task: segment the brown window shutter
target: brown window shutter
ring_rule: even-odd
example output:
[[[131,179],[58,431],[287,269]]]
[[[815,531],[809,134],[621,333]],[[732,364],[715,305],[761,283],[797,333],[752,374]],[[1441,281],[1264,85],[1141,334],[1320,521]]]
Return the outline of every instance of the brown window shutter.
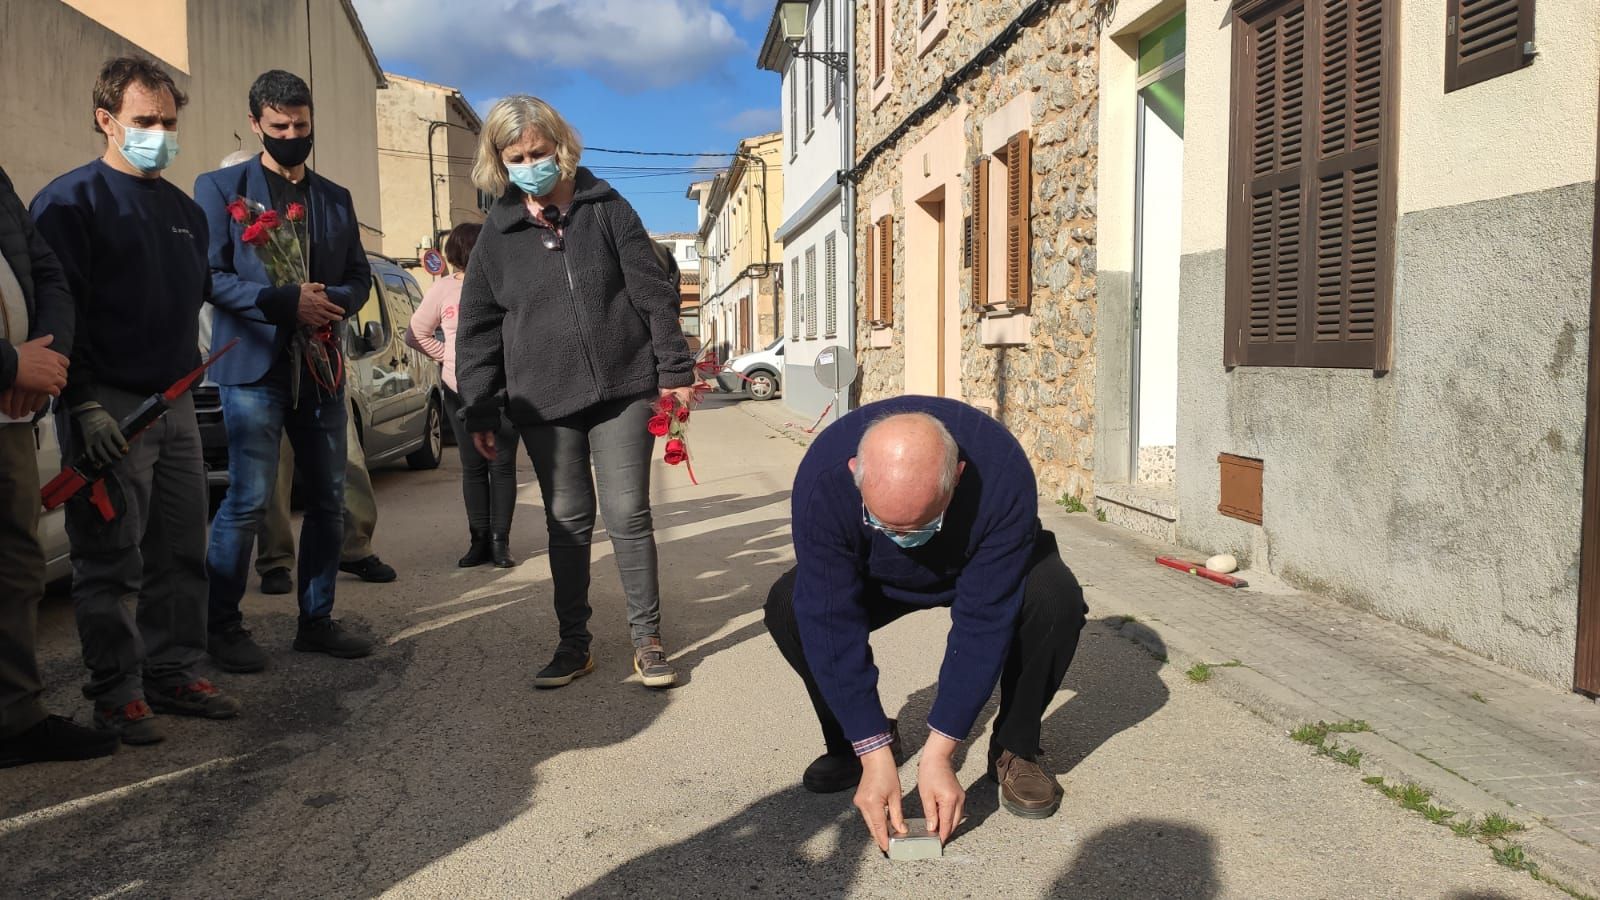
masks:
[[[1348,3],[1346,15],[1333,15],[1334,0],[1328,0],[1322,22],[1315,180],[1307,191],[1311,214],[1306,233],[1314,237],[1311,306],[1302,319],[1312,346],[1301,348],[1302,365],[1375,368],[1378,316],[1388,297],[1382,262],[1384,164],[1382,138],[1384,119],[1384,0],[1364,0]]]
[[[922,0],[921,5],[921,15],[924,20],[933,14],[936,8],[937,0]]]
[[[878,246],[877,297],[878,302],[877,321],[884,326],[892,325],[894,321],[893,289],[894,285],[894,243],[893,218],[892,214],[880,218],[878,225],[879,242]]]
[[[1227,365],[1387,368],[1387,329],[1392,259],[1393,186],[1390,127],[1393,14],[1385,0],[1296,0],[1257,6],[1242,24],[1235,51],[1245,55],[1235,85],[1233,174],[1236,190],[1228,250],[1228,337],[1224,356]]]
[[[1020,132],[1009,140],[1006,146],[1007,166],[1006,239],[1006,303],[1013,311],[1027,311],[1031,300],[1031,202],[1032,188],[1031,143],[1028,132]]]
[[[886,26],[887,4],[886,0],[876,0],[874,7],[874,77],[882,77],[886,69],[886,42],[887,30]]]
[[[989,180],[991,160],[987,156],[976,159],[973,172],[973,206],[970,220],[971,284],[972,305],[981,311],[989,305],[988,287],[989,269],[988,265],[989,237]]]
[[[1448,0],[1446,31],[1446,93],[1512,72],[1531,64],[1534,56],[1526,51],[1533,39],[1535,0]]]

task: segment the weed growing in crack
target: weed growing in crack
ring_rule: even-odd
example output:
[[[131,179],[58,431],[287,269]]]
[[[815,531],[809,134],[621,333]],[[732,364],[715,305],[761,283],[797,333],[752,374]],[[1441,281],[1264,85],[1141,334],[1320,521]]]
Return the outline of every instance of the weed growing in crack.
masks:
[[[1447,820],[1452,818],[1456,815],[1455,811],[1442,808],[1435,805],[1429,804],[1419,811],[1430,822],[1437,825],[1447,824]]]
[[[1470,698],[1480,703],[1488,703],[1487,699],[1478,691],[1474,691],[1469,694]]]
[[[1193,682],[1198,683],[1205,683],[1212,677],[1212,668],[1207,663],[1197,663],[1186,672],[1187,677]]]
[[[1473,837],[1477,829],[1477,823],[1473,817],[1469,817],[1464,820],[1451,823],[1449,826],[1454,834],[1459,837],[1469,838]]]
[[[1067,513],[1079,513],[1088,511],[1087,507],[1078,496],[1064,494],[1057,500],[1057,504],[1063,508]]]
[[[1534,871],[1537,867],[1527,860],[1525,850],[1521,844],[1509,844],[1492,849],[1495,861],[1501,865],[1518,871],[1527,870]]]
[[[1103,523],[1108,521],[1106,510],[1102,508],[1096,510],[1095,516],[1098,521]]]
[[[1525,827],[1522,823],[1511,820],[1498,813],[1489,813],[1478,826],[1478,833],[1485,838],[1492,839],[1503,837],[1509,834],[1524,831]]]
[[[1345,748],[1341,750],[1333,747],[1324,749],[1324,754],[1348,766],[1358,768],[1363,757],[1362,751],[1352,748]]]

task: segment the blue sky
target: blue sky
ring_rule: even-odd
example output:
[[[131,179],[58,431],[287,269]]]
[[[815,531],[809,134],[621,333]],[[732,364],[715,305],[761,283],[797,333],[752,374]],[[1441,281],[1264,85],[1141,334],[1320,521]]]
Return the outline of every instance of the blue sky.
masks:
[[[384,69],[389,71],[456,87],[482,112],[507,93],[532,93],[554,104],[581,132],[586,146],[637,150],[730,153],[740,138],[779,129],[779,76],[755,68],[755,61],[775,4],[769,0],[460,0],[446,5],[433,0],[356,0],[356,6]],[[613,183],[635,206],[651,231],[693,231],[696,212],[683,193],[691,181],[710,178],[710,172],[686,174],[660,171],[726,163],[721,160],[634,157],[587,151],[583,162]]]

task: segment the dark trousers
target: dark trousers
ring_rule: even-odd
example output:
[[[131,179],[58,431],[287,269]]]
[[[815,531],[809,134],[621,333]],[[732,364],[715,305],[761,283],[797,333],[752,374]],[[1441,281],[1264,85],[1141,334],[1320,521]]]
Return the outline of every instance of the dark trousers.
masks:
[[[99,706],[119,708],[144,696],[144,684],[166,687],[187,684],[204,677],[198,666],[205,655],[208,587],[205,565],[208,492],[205,479],[201,440],[191,394],[175,399],[166,415],[130,444],[129,452],[111,468],[106,487],[120,513],[108,523],[84,491],[66,503],[65,521],[71,544],[74,607],[84,659],[91,676],[83,692]],[[94,390],[95,398],[118,421],[133,412],[146,397],[101,385]],[[76,453],[76,427],[64,428],[63,451],[70,460]]]
[[[43,688],[36,657],[37,609],[44,590],[45,560],[36,534],[40,507],[40,489],[33,430],[28,424],[0,424],[0,739],[14,737],[46,718],[46,711],[40,700]]]
[[[1037,541],[1012,642],[1000,680],[1001,703],[990,743],[989,758],[991,764],[1003,749],[1032,760],[1039,754],[1042,716],[1059,688],[1074,657],[1087,612],[1082,589],[1060,556],[1054,535],[1042,530]],[[792,568],[772,586],[765,608],[765,622],[786,661],[802,677],[821,727],[828,753],[851,754],[851,744],[819,690],[803,648],[793,605],[795,572]],[[866,600],[870,630],[874,631],[906,615],[931,608],[908,605],[884,598],[869,582]]]
[[[343,388],[332,396],[322,396],[309,376],[302,376],[299,404],[293,402],[287,365],[281,363],[269,377],[254,385],[222,386],[220,393],[229,446],[229,486],[212,524],[206,563],[210,578],[210,631],[218,634],[242,623],[240,604],[247,587],[251,553],[277,478],[279,447],[285,434],[294,451],[304,493],[305,507],[299,543],[297,583],[301,623],[331,616],[343,535],[343,492],[347,447],[346,441],[347,413]]]
[[[461,417],[462,401],[457,393],[445,386],[443,412],[454,433],[462,467],[462,491],[469,527],[472,532],[488,532],[494,535],[508,536],[511,528],[517,497],[517,452],[520,436],[502,414],[499,428],[495,432],[496,452],[494,461],[486,460],[477,451]]]
[[[627,601],[631,635],[636,647],[660,635],[660,595],[649,487],[654,438],[647,430],[656,396],[651,395],[605,402],[555,422],[520,429],[534,466],[546,510],[555,607],[560,627],[560,648],[586,654],[591,638],[587,625],[592,610],[588,601],[592,533],[595,522],[597,491]]]

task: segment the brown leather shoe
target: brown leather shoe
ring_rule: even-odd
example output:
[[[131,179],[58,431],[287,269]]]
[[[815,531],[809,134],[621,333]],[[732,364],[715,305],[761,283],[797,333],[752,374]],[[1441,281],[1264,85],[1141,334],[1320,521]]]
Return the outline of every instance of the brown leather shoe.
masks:
[[[996,761],[991,775],[999,784],[1000,803],[1006,810],[1019,817],[1041,819],[1053,815],[1059,807],[1063,792],[1058,783],[1035,762],[1021,758],[1009,751],[1004,751]]]

